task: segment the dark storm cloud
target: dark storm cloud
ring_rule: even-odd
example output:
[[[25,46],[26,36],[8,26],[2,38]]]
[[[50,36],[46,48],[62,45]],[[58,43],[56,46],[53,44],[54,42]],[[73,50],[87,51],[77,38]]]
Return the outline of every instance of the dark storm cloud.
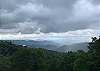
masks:
[[[65,8],[63,7],[68,8],[72,7],[72,5],[78,0],[36,0],[37,3],[42,3],[47,6],[49,7],[56,8],[54,7],[59,8],[63,8],[61,7]]]
[[[100,0],[90,0],[93,4],[98,5],[100,4]]]
[[[100,7],[98,1],[100,0],[96,0],[95,3],[97,5],[94,5],[94,0],[0,0],[0,30],[5,30],[3,31],[11,33],[10,32],[10,30],[14,30],[12,31],[11,32],[14,32],[31,33],[35,31],[39,28],[40,28],[42,32],[64,32],[72,30],[89,29],[87,28],[97,29],[100,21],[99,20],[100,16],[99,10],[100,12]],[[2,31],[0,31],[0,32],[4,32]],[[9,31],[7,31],[8,29]]]

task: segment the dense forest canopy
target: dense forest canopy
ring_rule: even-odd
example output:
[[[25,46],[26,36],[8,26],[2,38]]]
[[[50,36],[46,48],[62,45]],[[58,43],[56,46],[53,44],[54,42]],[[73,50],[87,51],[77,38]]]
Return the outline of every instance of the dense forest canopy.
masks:
[[[28,48],[30,47],[20,45],[12,44],[12,42],[8,41],[2,41],[1,39],[0,44],[0,71],[100,71],[100,37],[99,39],[95,38],[91,38],[93,39],[93,41],[89,43],[88,48],[89,49],[88,52],[85,52],[81,50],[79,50],[76,52],[70,52],[72,51],[64,53],[53,51],[48,50],[40,48]]]

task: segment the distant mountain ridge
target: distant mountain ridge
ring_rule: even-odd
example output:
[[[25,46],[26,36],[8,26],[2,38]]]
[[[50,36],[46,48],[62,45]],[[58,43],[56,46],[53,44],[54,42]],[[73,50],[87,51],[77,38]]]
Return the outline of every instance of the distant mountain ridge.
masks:
[[[57,48],[59,44],[55,43],[51,41],[40,41],[28,40],[13,40],[13,43],[16,44],[20,45],[24,45],[36,48],[43,48],[51,50],[55,50],[55,48]]]
[[[15,44],[22,45],[26,46],[25,45],[30,47],[39,48],[44,48],[50,50],[61,52],[75,51],[79,50],[88,51],[88,42],[78,43],[69,45],[65,44],[67,45],[62,45],[62,46],[59,44],[52,41],[41,41],[27,40],[13,40],[14,45]]]
[[[82,42],[84,43],[79,43],[68,45],[64,45],[58,48],[56,51],[62,52],[75,51],[79,50],[88,51],[88,42]]]

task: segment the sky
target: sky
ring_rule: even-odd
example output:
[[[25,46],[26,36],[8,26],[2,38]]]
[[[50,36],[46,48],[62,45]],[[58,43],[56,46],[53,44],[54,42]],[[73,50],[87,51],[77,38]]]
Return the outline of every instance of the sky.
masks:
[[[0,39],[4,39],[8,37],[9,36],[5,34],[9,34],[14,36],[18,36],[19,35],[14,35],[12,34],[19,33],[19,31],[22,35],[27,34],[27,35],[30,40],[30,33],[33,37],[34,35],[39,36],[43,37],[43,36],[43,35],[41,36],[41,33],[45,35],[47,39],[48,38],[52,36],[56,38],[60,36],[60,37],[65,38],[67,38],[69,35],[70,37],[77,36],[85,36],[83,37],[99,36],[100,34],[100,0],[0,0]],[[2,37],[5,35],[7,37]],[[37,34],[35,33],[40,32]],[[76,37],[72,38],[75,39]],[[25,39],[24,36],[23,39]],[[11,39],[10,36],[9,38]],[[16,39],[15,37],[14,39]]]

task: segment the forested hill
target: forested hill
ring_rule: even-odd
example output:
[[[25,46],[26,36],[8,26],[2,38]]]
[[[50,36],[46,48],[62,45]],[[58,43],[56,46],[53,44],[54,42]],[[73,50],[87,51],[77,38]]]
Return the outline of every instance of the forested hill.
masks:
[[[12,42],[6,41],[0,41],[0,71],[100,71],[100,39],[96,39],[94,40],[90,43],[88,45],[88,50],[89,48],[88,52],[85,52],[81,50],[79,50],[76,52],[70,52],[72,51],[64,53],[52,51],[40,48],[29,48],[26,46],[19,45],[15,44],[10,43]]]

